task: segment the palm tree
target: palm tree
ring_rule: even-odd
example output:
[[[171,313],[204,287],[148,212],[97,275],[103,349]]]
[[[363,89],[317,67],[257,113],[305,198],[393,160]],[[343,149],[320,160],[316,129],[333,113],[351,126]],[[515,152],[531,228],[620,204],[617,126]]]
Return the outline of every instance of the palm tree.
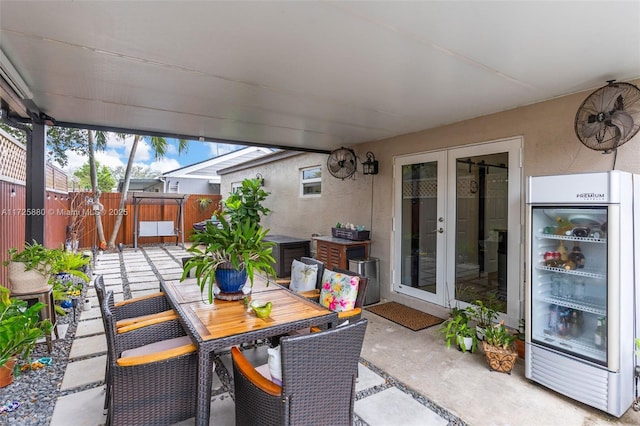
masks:
[[[118,212],[110,238],[108,242],[108,248],[115,248],[115,242],[120,227],[122,223],[126,205],[126,200],[131,178],[134,159],[139,142],[144,139],[149,142],[154,152],[156,160],[163,158],[166,154],[168,144],[165,138],[156,136],[148,137],[139,135],[135,135],[127,164],[122,186],[120,203],[117,212]],[[178,150],[180,154],[188,149],[188,141],[180,138]]]

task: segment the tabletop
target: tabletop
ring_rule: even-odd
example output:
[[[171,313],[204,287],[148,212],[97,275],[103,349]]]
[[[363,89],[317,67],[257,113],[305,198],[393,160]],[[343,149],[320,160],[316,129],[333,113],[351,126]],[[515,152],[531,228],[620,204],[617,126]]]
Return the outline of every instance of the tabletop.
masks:
[[[311,302],[283,288],[279,288],[269,291],[258,292],[251,295],[252,300],[259,300],[263,302],[272,302],[273,306],[269,317],[262,319],[257,317],[254,312],[246,307],[242,301],[225,301],[216,299],[213,304],[201,301],[183,304],[182,308],[186,319],[190,322],[199,335],[203,342],[252,332],[289,323],[294,324],[300,321],[327,316],[331,312],[316,303]]]

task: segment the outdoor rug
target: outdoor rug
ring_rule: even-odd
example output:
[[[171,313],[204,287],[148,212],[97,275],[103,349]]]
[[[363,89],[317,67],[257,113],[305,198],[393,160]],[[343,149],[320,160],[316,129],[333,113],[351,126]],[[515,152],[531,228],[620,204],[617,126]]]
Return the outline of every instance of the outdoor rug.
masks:
[[[367,310],[389,320],[414,331],[418,331],[442,323],[444,319],[434,316],[395,302],[388,302],[365,308]]]

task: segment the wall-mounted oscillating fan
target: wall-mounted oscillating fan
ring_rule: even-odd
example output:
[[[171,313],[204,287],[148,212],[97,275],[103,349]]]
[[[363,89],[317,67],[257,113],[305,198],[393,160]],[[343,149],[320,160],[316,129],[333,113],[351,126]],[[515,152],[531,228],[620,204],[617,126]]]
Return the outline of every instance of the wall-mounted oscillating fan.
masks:
[[[613,151],[636,135],[640,128],[640,89],[635,85],[628,83],[615,83],[615,80],[610,80],[607,85],[591,93],[580,106],[576,114],[574,126],[576,134],[582,143],[591,149],[608,153]]]
[[[350,177],[356,172],[357,160],[355,153],[352,149],[342,147],[335,150],[330,153],[327,162],[327,167],[330,174],[335,177],[343,180],[346,178]]]

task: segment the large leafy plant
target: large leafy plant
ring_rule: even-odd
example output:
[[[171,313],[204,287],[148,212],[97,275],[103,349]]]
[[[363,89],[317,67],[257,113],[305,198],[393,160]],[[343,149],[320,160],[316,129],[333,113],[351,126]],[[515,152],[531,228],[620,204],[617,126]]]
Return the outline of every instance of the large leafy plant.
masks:
[[[218,224],[209,222],[203,231],[195,233],[191,239],[194,244],[188,250],[193,256],[185,262],[182,280],[187,278],[191,270],[195,268],[197,283],[202,293],[207,289],[209,302],[213,302],[213,291],[215,280],[215,270],[225,264],[229,264],[238,270],[245,269],[252,286],[255,273],[264,273],[268,279],[275,276],[275,271],[273,267],[275,260],[272,254],[273,242],[262,241],[269,231],[247,218],[242,222],[233,224],[221,214],[217,214]]]
[[[37,340],[47,333],[51,333],[52,323],[48,320],[41,321],[39,317],[39,312],[45,305],[39,302],[29,307],[26,301],[10,298],[10,293],[8,289],[4,287],[0,287],[0,366],[4,365],[10,359],[16,357],[28,358],[32,351]]]
[[[271,211],[262,205],[262,202],[271,194],[262,188],[262,180],[255,178],[253,179],[244,179],[240,187],[230,194],[223,202],[224,207],[223,213],[227,215],[230,222],[234,224],[243,223],[248,219],[253,223],[259,224],[262,216],[266,215]]]

